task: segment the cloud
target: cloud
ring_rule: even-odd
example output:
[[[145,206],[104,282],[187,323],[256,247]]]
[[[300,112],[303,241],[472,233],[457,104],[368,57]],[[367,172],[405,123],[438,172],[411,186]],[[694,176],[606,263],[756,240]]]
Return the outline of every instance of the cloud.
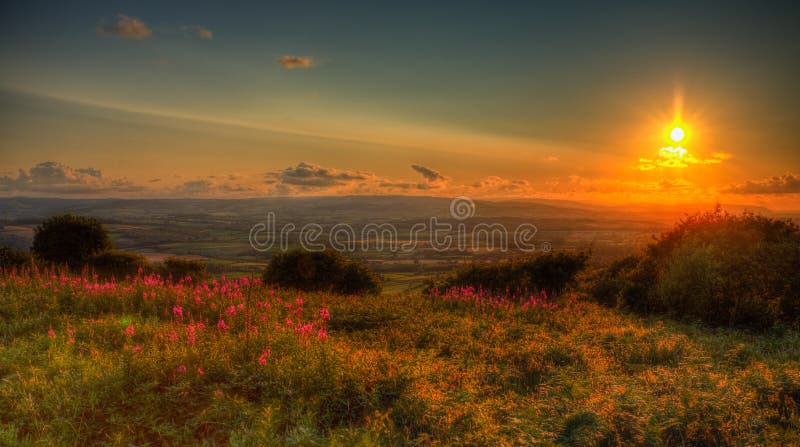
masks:
[[[411,164],[411,168],[422,175],[427,181],[432,182],[443,182],[447,181],[447,178],[437,171],[427,167],[415,164]]]
[[[389,191],[396,190],[402,190],[406,191],[411,190],[428,190],[433,189],[438,187],[437,185],[433,185],[429,183],[408,182],[398,181],[382,181],[377,185],[381,188],[385,188]]]
[[[194,180],[185,182],[175,190],[179,193],[191,195],[202,194],[210,192],[212,188],[213,184],[210,180],[204,179]]]
[[[282,170],[266,174],[267,180],[274,179],[283,184],[298,186],[306,188],[315,188],[336,186],[340,186],[348,183],[366,181],[375,178],[374,174],[365,172],[348,170],[341,171],[333,168],[327,168],[312,164],[301,162],[296,167],[288,167]]]
[[[497,176],[488,176],[474,183],[471,187],[475,188],[477,193],[488,195],[510,195],[515,196],[524,195],[528,195],[534,192],[530,184],[527,180],[513,180],[504,178]]]
[[[236,196],[237,197],[251,197],[263,194],[265,190],[264,186],[260,181],[260,176],[247,176],[236,173],[214,175],[186,181],[175,187],[166,191],[168,195],[187,196],[216,197]]]
[[[277,63],[282,66],[286,69],[292,69],[299,68],[304,69],[311,68],[315,66],[315,62],[312,57],[301,56],[285,55],[277,58]]]
[[[559,159],[558,157],[553,155],[550,155],[544,158],[545,161],[549,161],[551,162],[558,161]]]
[[[101,171],[93,168],[73,168],[57,162],[47,161],[35,165],[27,170],[20,169],[16,177],[8,176],[0,177],[0,192],[15,193],[58,194],[98,194],[139,192],[145,189],[125,179],[111,179],[103,177]]]
[[[729,186],[722,192],[736,194],[795,194],[800,193],[800,174],[794,174],[788,173],[781,176],[775,176],[767,179],[757,180],[748,180],[741,184]]]
[[[148,38],[152,36],[152,32],[148,26],[138,18],[125,15],[125,14],[118,14],[115,22],[111,23],[107,23],[103,19],[98,25],[97,31],[101,35],[108,35],[117,36],[128,39],[141,40]]]
[[[657,159],[639,158],[639,164],[632,168],[642,171],[649,171],[658,168],[684,168],[690,165],[700,165],[719,164],[726,160],[733,158],[731,154],[720,152],[714,153],[710,159],[698,159],[684,148],[680,147],[664,147],[659,150],[659,155]]]
[[[189,26],[184,26],[180,28],[185,32],[189,32],[195,35],[196,37],[207,40],[212,40],[214,36],[213,32],[206,28],[202,26],[198,25],[193,25]]]

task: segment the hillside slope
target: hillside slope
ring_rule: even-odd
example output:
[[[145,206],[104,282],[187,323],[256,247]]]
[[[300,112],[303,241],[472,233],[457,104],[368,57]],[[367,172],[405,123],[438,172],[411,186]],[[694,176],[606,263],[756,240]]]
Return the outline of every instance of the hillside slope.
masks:
[[[6,275],[0,282],[0,445],[150,444],[321,445],[800,445],[800,334],[793,331],[760,335],[633,317],[567,297],[526,297],[517,301],[463,290],[432,298],[414,294],[355,298],[272,290],[246,279],[170,284],[154,276],[118,283],[50,272],[32,275]]]

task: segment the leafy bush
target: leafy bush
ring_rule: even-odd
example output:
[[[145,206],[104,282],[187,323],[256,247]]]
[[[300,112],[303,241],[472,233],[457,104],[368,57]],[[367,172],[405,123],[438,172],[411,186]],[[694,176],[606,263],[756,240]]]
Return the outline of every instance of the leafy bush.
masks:
[[[147,260],[144,256],[134,253],[127,252],[119,250],[108,250],[95,255],[90,258],[89,264],[94,271],[102,276],[121,278],[136,275],[140,269],[145,271],[150,270],[150,266]]]
[[[65,264],[74,269],[81,268],[87,264],[91,256],[111,248],[111,243],[108,235],[102,224],[94,218],[66,214],[49,218],[36,228],[33,241],[32,252],[37,258],[48,263],[63,265]]]
[[[6,269],[19,268],[31,264],[32,260],[30,254],[24,251],[8,247],[0,247],[0,269]]]
[[[577,274],[586,267],[589,255],[583,252],[575,253],[558,252],[539,256],[522,257],[495,264],[485,264],[473,263],[463,267],[433,282],[428,287],[429,291],[434,289],[441,291],[452,288],[473,287],[495,293],[509,292],[523,294],[541,291],[545,291],[556,294],[563,292],[566,287],[574,282]]]
[[[276,255],[271,260],[264,273],[263,278],[266,283],[275,284],[285,287],[308,291],[329,291],[334,293],[346,295],[357,294],[376,294],[380,292],[381,286],[379,279],[366,266],[348,259],[335,251],[311,252],[300,250],[294,250],[289,252]]]
[[[196,260],[185,259],[172,256],[166,258],[160,267],[161,273],[166,277],[171,276],[175,282],[188,277],[197,280],[205,279],[209,277],[206,266],[203,262]]]
[[[795,323],[800,316],[800,232],[797,225],[788,220],[772,219],[747,212],[739,216],[731,215],[718,208],[713,212],[691,216],[677,224],[673,230],[662,235],[648,247],[641,258],[629,258],[612,264],[596,276],[589,289],[590,293],[597,301],[609,305],[621,305],[644,313],[655,312],[696,319],[715,325],[767,328],[780,321]]]
[[[629,256],[613,262],[607,267],[599,271],[590,279],[589,292],[596,300],[602,304],[613,307],[618,306],[620,298],[621,292],[625,285],[626,274],[636,267],[640,260],[637,256]]]

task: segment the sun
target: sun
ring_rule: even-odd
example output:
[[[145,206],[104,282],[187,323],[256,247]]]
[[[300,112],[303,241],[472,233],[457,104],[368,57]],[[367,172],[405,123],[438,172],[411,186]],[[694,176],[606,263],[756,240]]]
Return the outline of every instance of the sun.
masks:
[[[678,143],[684,139],[685,135],[685,133],[683,129],[679,127],[676,127],[672,129],[670,133],[670,137],[674,142]]]

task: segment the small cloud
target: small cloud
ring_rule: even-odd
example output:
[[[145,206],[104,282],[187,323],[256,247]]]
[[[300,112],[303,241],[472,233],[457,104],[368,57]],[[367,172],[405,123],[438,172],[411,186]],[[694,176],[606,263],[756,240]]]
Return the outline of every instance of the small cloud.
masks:
[[[389,190],[393,190],[397,189],[402,190],[428,190],[436,187],[428,183],[402,182],[404,181],[383,181],[377,185],[381,188],[388,188]]]
[[[98,25],[97,32],[101,35],[106,35],[117,36],[128,39],[141,40],[148,38],[152,36],[152,32],[148,26],[138,18],[125,15],[125,14],[118,14],[115,22],[111,23],[107,23],[103,19]]]
[[[142,191],[144,188],[125,179],[113,179],[105,178],[99,170],[90,167],[86,168],[73,168],[54,161],[47,161],[35,165],[27,170],[20,169],[16,177],[10,176],[0,177],[0,192],[17,193],[62,194],[122,193]]]
[[[354,182],[361,182],[374,179],[374,174],[357,171],[346,170],[342,171],[332,168],[327,168],[312,164],[301,162],[296,167],[288,167],[280,171],[268,173],[267,180],[275,179],[284,184],[298,186],[308,188],[316,188],[336,186]]]
[[[185,182],[177,188],[178,192],[191,195],[207,193],[212,189],[213,183],[209,180],[202,179],[198,180],[189,181]]]
[[[514,196],[527,195],[533,192],[531,185],[527,180],[518,180],[508,179],[497,176],[488,176],[472,184],[472,187],[485,194],[501,196],[508,195]]]
[[[545,161],[554,162],[559,160],[558,156],[550,155],[544,159]]]
[[[775,176],[771,178],[759,180],[748,180],[741,184],[729,186],[721,192],[736,194],[793,194],[800,193],[800,175],[788,173],[781,176]]]
[[[427,181],[432,182],[446,182],[448,179],[439,172],[433,169],[423,166],[415,164],[411,164],[411,168],[422,175]]]
[[[313,58],[309,57],[301,56],[285,55],[277,58],[277,63],[282,66],[286,69],[291,69],[300,68],[305,69],[314,67],[315,65]]]
[[[212,40],[214,36],[213,32],[206,28],[202,26],[198,25],[193,25],[189,26],[184,26],[180,28],[184,31],[195,35],[196,37],[207,40]]]

